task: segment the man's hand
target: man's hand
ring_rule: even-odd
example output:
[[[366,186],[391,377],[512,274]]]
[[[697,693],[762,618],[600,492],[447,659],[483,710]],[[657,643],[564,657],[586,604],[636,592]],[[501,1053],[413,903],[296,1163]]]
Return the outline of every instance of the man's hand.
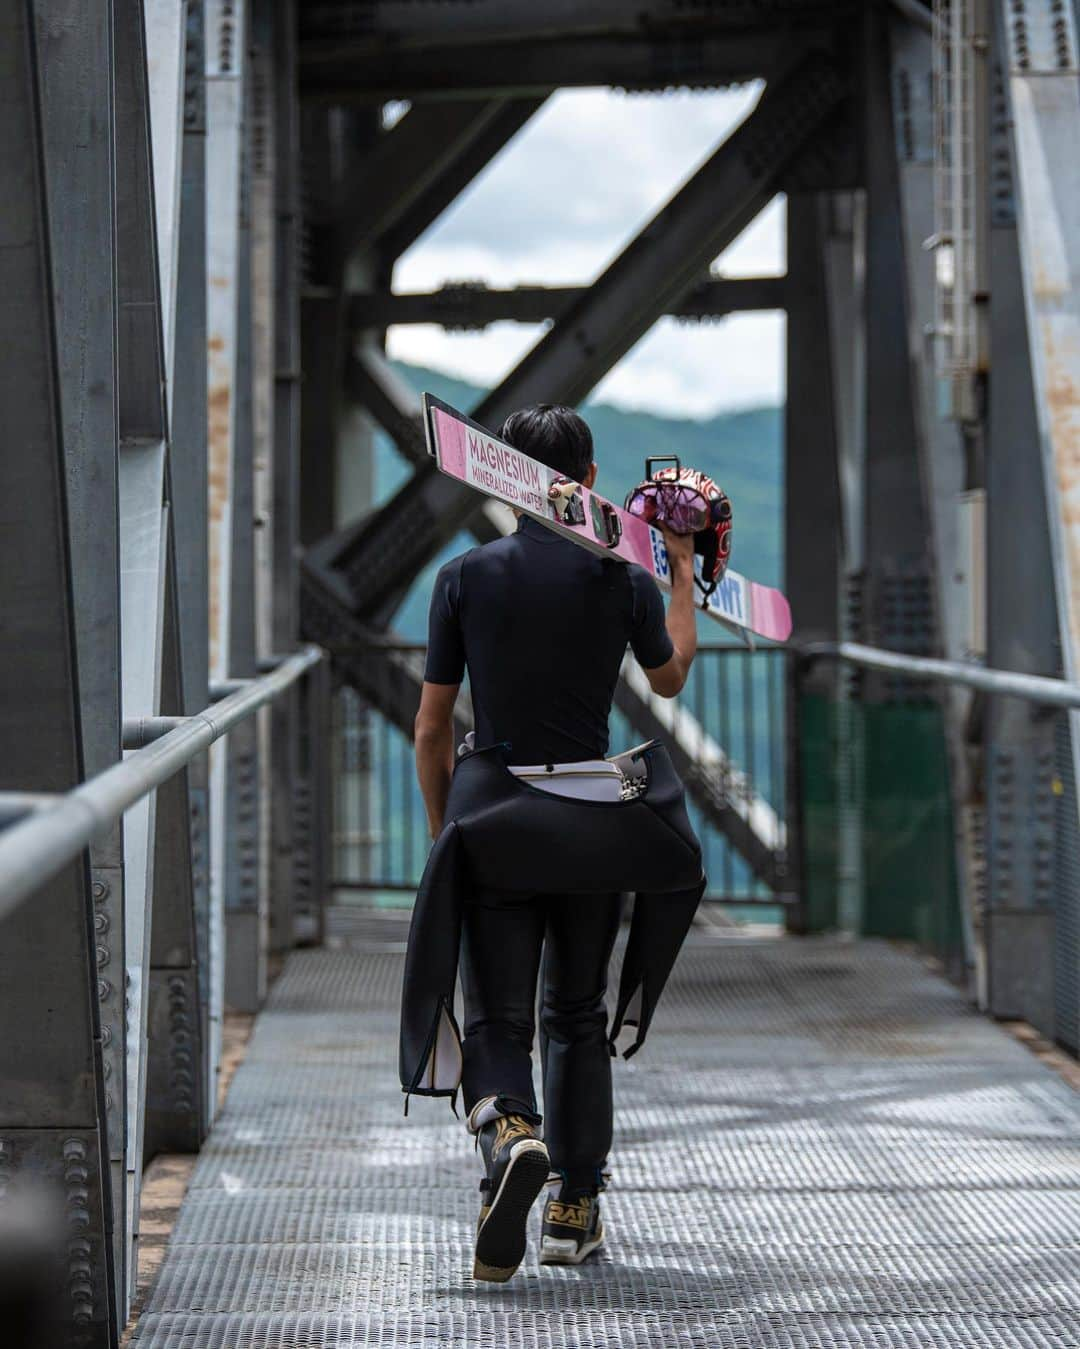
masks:
[[[661,526],[672,574],[673,582],[684,582],[688,578],[692,583],[694,551],[694,535],[676,534],[667,527]]]

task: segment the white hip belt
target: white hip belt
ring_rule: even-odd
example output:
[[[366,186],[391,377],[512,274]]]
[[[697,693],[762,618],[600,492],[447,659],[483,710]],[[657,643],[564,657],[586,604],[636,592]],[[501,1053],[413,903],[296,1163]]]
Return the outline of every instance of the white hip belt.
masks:
[[[621,800],[624,781],[623,775],[616,764],[607,760],[592,760],[565,764],[525,766],[509,766],[509,771],[518,779],[536,788],[561,797],[598,802],[617,802]]]
[[[644,792],[648,781],[643,752],[658,742],[650,741],[605,759],[581,761],[562,764],[521,765],[508,766],[509,772],[517,778],[535,788],[565,798],[605,803],[616,803],[637,798]],[[459,747],[459,756],[474,748],[474,732],[469,732],[463,745]]]

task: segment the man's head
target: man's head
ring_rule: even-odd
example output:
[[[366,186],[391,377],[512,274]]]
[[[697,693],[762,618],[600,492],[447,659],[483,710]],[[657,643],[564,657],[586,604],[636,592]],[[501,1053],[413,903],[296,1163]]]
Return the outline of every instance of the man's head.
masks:
[[[508,417],[501,428],[500,438],[525,454],[549,466],[573,481],[590,486],[595,475],[593,460],[593,442],[589,427],[576,412],[565,406],[540,404],[517,411]]]

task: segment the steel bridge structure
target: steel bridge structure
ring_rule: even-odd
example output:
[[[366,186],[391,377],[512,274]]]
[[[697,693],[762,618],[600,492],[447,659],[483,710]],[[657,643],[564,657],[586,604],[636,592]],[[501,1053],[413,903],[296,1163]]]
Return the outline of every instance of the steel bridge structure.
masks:
[[[1074,1097],[971,1010],[1028,1025],[1067,1054],[1080,1052],[1080,45],[1073,0],[223,0],[7,0],[0,16],[0,958],[0,1279],[28,1195],[58,1346],[117,1347],[138,1286],[141,1175],[155,1154],[205,1151],[157,1295],[135,1335],[149,1346],[582,1343],[824,1345],[941,1344],[1067,1344],[1080,1314],[1079,1189],[1061,1159],[1080,1126]],[[410,735],[422,681],[422,654],[395,632],[395,617],[416,578],[462,530],[483,544],[514,528],[510,513],[440,476],[426,454],[418,401],[386,356],[387,327],[428,322],[468,331],[506,320],[547,325],[536,344],[470,414],[488,426],[532,401],[579,404],[664,315],[692,322],[763,309],[787,315],[783,546],[795,631],[783,661],[783,791],[767,797],[697,703],[664,703],[628,665],[616,701],[631,728],[668,742],[698,816],[783,909],[788,937],[756,956],[699,933],[673,1005],[677,1019],[729,1011],[741,980],[766,1036],[706,1050],[681,1021],[668,1027],[670,1060],[630,1089],[648,1135],[680,1063],[700,1088],[701,1164],[751,1142],[705,1106],[759,1055],[761,1118],[816,1117],[810,1134],[769,1126],[760,1175],[780,1194],[793,1139],[830,1242],[860,1226],[886,1244],[885,1147],[869,1116],[849,1135],[840,1102],[872,1078],[887,1092],[893,1055],[924,1055],[904,1079],[913,1092],[945,1092],[952,1028],[967,1047],[978,1105],[928,1111],[937,1159],[956,1172],[971,1233],[996,1229],[1062,1262],[1034,1306],[1020,1264],[987,1260],[990,1308],[904,1300],[898,1273],[882,1306],[758,1295],[774,1275],[751,1269],[749,1322],[716,1307],[725,1279],[707,1235],[718,1204],[740,1204],[759,1181],[717,1186],[692,1209],[706,1273],[652,1280],[647,1235],[632,1276],[608,1264],[577,1322],[534,1281],[513,1317],[470,1294],[424,1316],[431,1285],[353,1269],[346,1201],[322,1201],[317,1165],[293,1135],[311,1130],[358,1214],[380,1176],[333,1159],[347,1142],[393,1155],[379,1062],[389,1067],[398,928],[353,930],[331,898],[335,697],[351,688],[369,716]],[[562,88],[713,89],[760,82],[756,105],[589,284],[498,288],[463,277],[421,294],[394,290],[394,266]],[[730,279],[712,265],[778,194],[786,199],[786,274]],[[258,1012],[279,958],[289,959],[236,1087],[239,1115],[216,1120],[225,1007]],[[962,1142],[967,1127],[1040,1134],[1046,1153],[1006,1152],[1038,1213],[994,1191],[992,1158]],[[411,471],[399,491],[371,504],[375,434],[384,433]],[[471,1222],[442,1198],[422,1210],[417,1260]],[[842,1139],[854,1158],[839,1189],[873,1197],[841,1213],[814,1191]],[[778,1049],[806,996],[822,1086],[799,1079],[800,1047]],[[344,1013],[376,1039],[354,1095]],[[950,976],[952,990],[876,940],[913,942]],[[934,1168],[911,1158],[898,1212],[914,1213]],[[660,1163],[640,1155],[629,1170],[682,1211]],[[279,1173],[247,1156],[265,1128],[282,1131]],[[772,1234],[798,1222],[788,1199],[750,1209]],[[408,1233],[377,1225],[356,1239],[411,1257]],[[260,1213],[272,1227],[246,1286],[238,1246],[257,1242]],[[327,1044],[327,1071],[303,1071],[305,1026]],[[300,1214],[288,1186],[311,1183],[314,1207]],[[250,1209],[224,1202],[238,1187],[262,1196]],[[847,973],[852,1001],[820,982]],[[682,1164],[656,1125],[657,1156]],[[918,1232],[896,1259],[917,1263]]]

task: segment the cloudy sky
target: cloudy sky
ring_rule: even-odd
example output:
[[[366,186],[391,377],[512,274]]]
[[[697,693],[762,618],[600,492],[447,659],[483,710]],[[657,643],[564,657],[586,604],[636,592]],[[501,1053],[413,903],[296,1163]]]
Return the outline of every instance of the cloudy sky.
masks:
[[[563,91],[555,95],[447,213],[398,263],[393,283],[400,291],[425,290],[453,280],[481,279],[492,285],[587,283],[592,280],[751,109],[758,95],[757,87],[726,92],[631,96],[602,90]],[[719,411],[781,401],[784,380],[783,317],[773,313],[741,315],[699,326],[663,319],[602,382],[596,393],[608,402],[680,416],[705,417]],[[402,326],[389,330],[390,354],[493,385],[541,335],[539,327],[504,323],[477,334],[446,333],[432,325]],[[783,201],[776,200],[713,266],[731,276],[777,274],[784,270]]]

